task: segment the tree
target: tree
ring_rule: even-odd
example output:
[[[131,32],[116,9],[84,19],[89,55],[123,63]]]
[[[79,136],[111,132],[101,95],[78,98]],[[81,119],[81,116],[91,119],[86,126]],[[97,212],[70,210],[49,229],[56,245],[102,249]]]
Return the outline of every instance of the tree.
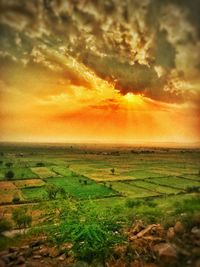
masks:
[[[112,174],[113,176],[115,173],[115,169],[113,168],[110,170]]]
[[[11,222],[9,221],[5,218],[0,218],[0,234],[5,231],[7,231],[11,229],[12,227]]]
[[[13,164],[12,162],[8,162],[4,165],[6,165],[6,167],[10,168],[14,165]]]
[[[59,187],[55,186],[57,185],[50,184],[46,186],[46,189],[45,187],[48,197],[48,199],[52,200],[56,199],[56,197],[59,191]]]
[[[13,220],[19,228],[26,228],[31,226],[32,220],[32,216],[28,214],[28,209],[23,207],[24,208],[16,209],[14,210],[12,214],[12,218]]]
[[[14,172],[10,170],[9,171],[5,173],[5,177],[7,180],[11,180],[14,176]]]

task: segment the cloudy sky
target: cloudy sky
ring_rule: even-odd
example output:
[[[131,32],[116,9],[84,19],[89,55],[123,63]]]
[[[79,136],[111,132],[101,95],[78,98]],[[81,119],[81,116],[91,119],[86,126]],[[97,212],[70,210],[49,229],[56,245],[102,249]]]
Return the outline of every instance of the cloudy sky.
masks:
[[[2,141],[89,142],[95,141],[104,142],[195,142],[200,141],[200,108],[200,9],[199,0],[83,0],[38,0],[32,1],[20,0],[0,0],[0,116],[1,128],[0,137]]]

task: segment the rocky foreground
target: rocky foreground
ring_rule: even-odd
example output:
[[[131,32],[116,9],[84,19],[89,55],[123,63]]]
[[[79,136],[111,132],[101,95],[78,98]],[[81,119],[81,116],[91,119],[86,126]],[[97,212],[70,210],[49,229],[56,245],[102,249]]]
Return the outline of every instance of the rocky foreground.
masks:
[[[37,267],[41,266],[46,267],[50,266],[71,267],[145,267],[168,267],[172,266],[176,267],[200,267],[200,229],[199,224],[186,229],[181,222],[176,222],[176,224],[166,230],[159,224],[151,224],[144,228],[142,221],[138,221],[130,228],[125,230],[125,234],[127,235],[127,242],[114,248],[109,260],[105,263],[94,262],[90,264],[83,261],[77,261],[74,256],[71,243],[67,243],[57,246],[52,246],[49,242],[46,237],[42,236],[23,241],[18,247],[11,247],[6,250],[0,252],[0,267],[10,266],[33,267]]]

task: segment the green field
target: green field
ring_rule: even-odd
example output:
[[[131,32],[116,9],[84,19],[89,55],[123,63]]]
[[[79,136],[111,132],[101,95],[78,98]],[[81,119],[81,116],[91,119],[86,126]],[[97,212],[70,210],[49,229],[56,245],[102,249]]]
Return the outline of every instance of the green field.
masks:
[[[178,178],[174,177],[168,177],[166,178],[159,178],[149,179],[149,183],[150,182],[160,185],[165,185],[174,188],[186,190],[189,187],[194,187],[192,186],[200,187],[200,182],[187,179]]]
[[[36,173],[32,172],[32,170],[31,169],[26,167],[21,167],[19,164],[19,166],[8,168],[0,168],[0,180],[5,180],[5,175],[9,170],[10,172],[10,170],[14,172],[14,176],[13,179],[16,180],[32,178],[38,178],[38,175]]]
[[[200,151],[197,149],[185,149],[183,154],[182,149],[175,149],[155,148],[151,149],[135,147],[116,146],[70,145],[43,145],[1,145],[0,148],[2,152],[1,159],[3,162],[0,167],[0,180],[5,181],[5,173],[11,169],[14,173],[13,183],[27,202],[34,200],[41,201],[47,198],[47,194],[44,186],[50,184],[63,188],[67,194],[77,199],[113,197],[120,194],[120,199],[128,197],[135,198],[158,197],[173,194],[182,193],[189,187],[198,187],[200,184],[199,167],[199,157]],[[13,197],[6,197],[4,192],[1,199],[9,199],[11,203]],[[12,168],[5,167],[8,162],[12,163]],[[17,189],[7,188],[11,191]],[[114,173],[110,172],[114,167]],[[5,184],[9,187],[11,185]]]

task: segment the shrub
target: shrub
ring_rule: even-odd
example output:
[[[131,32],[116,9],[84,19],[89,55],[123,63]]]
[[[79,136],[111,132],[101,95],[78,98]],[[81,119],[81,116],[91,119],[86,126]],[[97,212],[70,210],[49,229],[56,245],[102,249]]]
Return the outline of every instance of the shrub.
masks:
[[[28,210],[25,208],[21,208],[19,209],[15,209],[12,214],[12,218],[13,220],[19,228],[26,228],[31,226],[32,220],[32,216],[28,214]]]
[[[1,218],[0,221],[0,234],[5,231],[7,231],[11,229],[12,227],[12,226],[11,222],[4,218]]]
[[[16,204],[20,202],[20,196],[17,192],[16,194],[14,194],[12,201],[13,204]]]
[[[11,180],[14,176],[14,172],[10,170],[9,171],[5,173],[5,177],[7,180]]]
[[[8,162],[4,165],[6,165],[6,167],[10,168],[14,165],[13,164],[12,162]]]
[[[137,207],[143,204],[144,202],[141,200],[131,199],[127,199],[125,203],[125,205],[129,208]]]
[[[40,162],[39,162],[35,165],[38,167],[44,167],[46,165],[44,163]]]

